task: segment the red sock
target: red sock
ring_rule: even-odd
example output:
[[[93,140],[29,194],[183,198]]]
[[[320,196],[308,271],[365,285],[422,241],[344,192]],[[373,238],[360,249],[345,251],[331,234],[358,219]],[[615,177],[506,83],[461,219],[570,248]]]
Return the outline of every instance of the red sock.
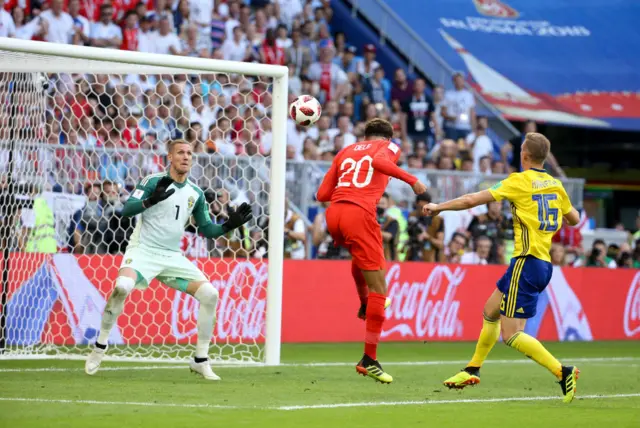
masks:
[[[353,278],[355,282],[357,290],[361,305],[367,303],[369,294],[369,290],[361,270],[353,263],[352,264],[351,269]]]
[[[364,353],[374,360],[377,359],[377,348],[385,318],[385,312],[384,307],[386,299],[386,296],[382,294],[371,292],[369,294],[366,315],[366,329]]]

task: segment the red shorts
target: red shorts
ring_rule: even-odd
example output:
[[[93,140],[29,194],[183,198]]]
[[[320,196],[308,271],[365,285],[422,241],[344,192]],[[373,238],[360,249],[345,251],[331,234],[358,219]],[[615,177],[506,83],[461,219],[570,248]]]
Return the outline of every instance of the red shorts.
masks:
[[[358,205],[350,203],[338,202],[330,205],[326,212],[327,228],[336,245],[344,247],[351,253],[355,265],[362,270],[372,271],[385,269],[385,260],[380,226],[375,216]]]

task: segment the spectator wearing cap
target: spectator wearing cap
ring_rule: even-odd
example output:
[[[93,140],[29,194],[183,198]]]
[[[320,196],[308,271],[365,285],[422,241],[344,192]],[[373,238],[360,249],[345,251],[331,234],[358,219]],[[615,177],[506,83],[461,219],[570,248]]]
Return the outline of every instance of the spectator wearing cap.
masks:
[[[114,49],[118,49],[122,44],[122,32],[120,27],[113,23],[113,8],[110,3],[105,3],[100,8],[100,20],[92,25],[91,32],[91,46]]]
[[[473,94],[465,87],[463,74],[459,72],[453,75],[454,89],[445,92],[444,104],[442,108],[442,115],[445,120],[444,125],[444,129],[445,137],[457,141],[460,139],[465,139],[470,132],[477,127],[476,121],[475,102]]]
[[[162,17],[159,23],[159,33],[153,38],[154,52],[160,54],[166,54],[179,55],[181,52],[181,44],[177,35],[171,31],[171,24],[168,18]]]
[[[312,64],[309,69],[309,76],[313,81],[318,82],[320,90],[319,96],[322,104],[333,99],[341,100],[348,94],[350,89],[348,79],[346,74],[339,66],[332,62],[334,53],[333,43],[329,40],[324,40],[319,43],[320,57],[320,61]]]
[[[294,75],[300,76],[306,72],[312,60],[312,57],[310,49],[302,44],[302,36],[300,30],[294,29],[291,34],[291,46],[286,49],[286,59],[288,64],[292,64],[294,67]]]
[[[236,61],[242,61],[250,55],[250,47],[245,37],[241,27],[238,25],[233,30],[233,37],[226,40],[223,44],[221,48],[223,55],[224,60]]]
[[[356,73],[356,65],[358,61],[356,57],[357,52],[357,48],[351,45],[347,45],[343,53],[339,55],[334,58],[334,62],[343,70],[347,73]]]
[[[356,73],[363,79],[367,79],[373,76],[375,70],[381,65],[375,60],[376,56],[376,49],[375,45],[371,44],[367,44],[363,46],[364,58],[356,63]]]
[[[391,85],[388,79],[385,78],[385,73],[383,67],[378,67],[374,72],[372,77],[366,80],[365,85],[365,90],[368,94],[370,101],[378,105],[382,105],[385,109],[389,109],[391,102]]]
[[[434,142],[431,124],[435,122],[434,113],[434,105],[431,99],[426,93],[426,82],[420,78],[414,82],[412,95],[405,102],[403,106],[403,110],[407,116],[407,133],[414,143],[423,142],[427,144],[427,147],[432,147]]]

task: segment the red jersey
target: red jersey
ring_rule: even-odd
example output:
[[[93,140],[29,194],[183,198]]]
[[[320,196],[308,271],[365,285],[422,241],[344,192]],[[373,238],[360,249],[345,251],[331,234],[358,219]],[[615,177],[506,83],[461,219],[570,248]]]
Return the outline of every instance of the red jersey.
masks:
[[[343,201],[350,202],[358,205],[375,215],[377,203],[383,194],[391,176],[401,180],[412,186],[418,181],[416,177],[401,169],[396,164],[401,152],[400,147],[388,140],[372,140],[353,144],[341,150],[335,158],[317,193],[317,199],[322,202],[329,201],[333,203]]]

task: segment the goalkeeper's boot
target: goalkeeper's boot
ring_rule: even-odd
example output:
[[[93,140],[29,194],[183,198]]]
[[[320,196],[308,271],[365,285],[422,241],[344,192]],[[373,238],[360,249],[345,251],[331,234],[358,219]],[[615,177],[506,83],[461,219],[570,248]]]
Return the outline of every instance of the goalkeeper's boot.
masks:
[[[92,351],[87,358],[85,365],[85,372],[89,375],[94,375],[99,369],[103,358],[106,353],[107,348],[102,349],[96,346],[95,345]]]
[[[221,380],[221,378],[213,372],[210,365],[209,360],[202,362],[197,363],[193,358],[190,362],[190,371],[200,375],[207,380],[216,381]]]
[[[476,385],[480,383],[480,369],[477,367],[468,367],[455,375],[447,379],[443,382],[444,386],[445,386],[451,389],[462,389],[467,386],[471,386]]]
[[[562,379],[558,382],[560,385],[564,396],[563,401],[565,403],[570,403],[574,398],[576,393],[578,376],[580,372],[577,367],[569,366],[562,366]]]
[[[366,314],[367,304],[365,303],[361,305],[357,315],[358,318],[362,320],[366,320]],[[385,304],[384,308],[387,309],[391,304],[391,300],[390,298],[386,298]]]
[[[360,374],[364,376],[368,376],[379,382],[385,384],[389,384],[393,381],[393,377],[384,371],[378,361],[371,358],[368,355],[364,354],[362,359],[358,363],[356,366],[356,371]]]

